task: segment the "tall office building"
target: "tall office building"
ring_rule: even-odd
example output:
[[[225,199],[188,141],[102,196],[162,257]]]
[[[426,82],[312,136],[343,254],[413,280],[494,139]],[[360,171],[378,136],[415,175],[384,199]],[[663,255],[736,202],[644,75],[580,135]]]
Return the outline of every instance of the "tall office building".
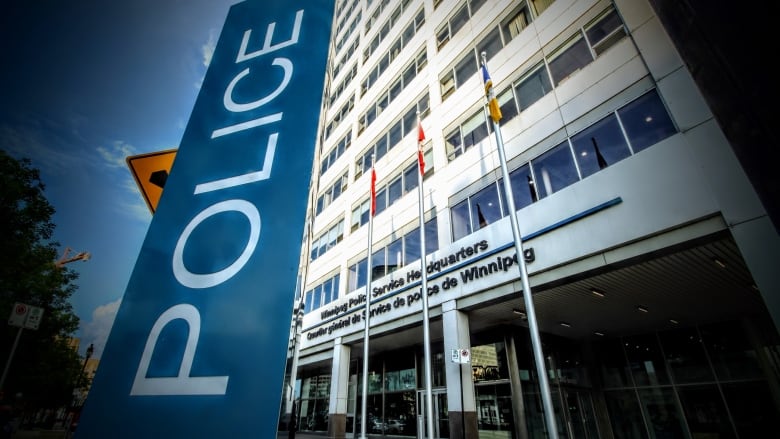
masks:
[[[426,437],[426,359],[430,358],[433,429],[436,438],[546,438],[544,386],[540,384],[532,332],[537,328],[559,438],[761,437],[780,415],[778,324],[780,240],[768,205],[767,174],[755,175],[737,129],[729,125],[708,76],[688,68],[679,17],[647,0],[338,0],[336,7],[309,209],[310,218],[302,249],[299,293],[301,308],[294,325],[290,364],[297,429],[342,437],[360,437],[364,398],[367,402],[365,424],[371,436]],[[480,64],[483,51],[501,112],[500,130],[524,254],[517,258],[499,147],[488,110]],[[420,209],[418,158],[418,113],[424,133],[423,205]],[[534,307],[526,309],[519,267],[525,260]],[[368,358],[364,357],[365,294],[370,300]],[[372,162],[376,176],[376,214],[370,220]],[[427,308],[420,295],[422,275],[428,284]],[[368,361],[367,395],[363,398],[363,366]],[[420,210],[423,214],[425,243],[420,240]],[[427,331],[431,355],[424,355]]]

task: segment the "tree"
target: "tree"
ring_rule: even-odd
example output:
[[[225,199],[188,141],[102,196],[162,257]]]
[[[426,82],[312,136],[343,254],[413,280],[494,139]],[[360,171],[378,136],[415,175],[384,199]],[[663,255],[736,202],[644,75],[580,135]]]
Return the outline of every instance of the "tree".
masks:
[[[10,313],[15,302],[20,302],[45,309],[38,330],[23,330],[2,390],[5,400],[24,406],[25,410],[54,409],[69,405],[75,383],[81,382],[82,365],[78,354],[70,343],[79,324],[79,319],[74,313],[69,299],[76,289],[77,273],[65,267],[58,268],[54,265],[59,244],[51,240],[55,229],[52,217],[55,211],[44,195],[45,186],[41,180],[39,171],[33,167],[30,159],[15,159],[0,149],[0,240],[4,249],[0,254],[0,313]],[[19,328],[0,324],[0,359],[5,365]]]

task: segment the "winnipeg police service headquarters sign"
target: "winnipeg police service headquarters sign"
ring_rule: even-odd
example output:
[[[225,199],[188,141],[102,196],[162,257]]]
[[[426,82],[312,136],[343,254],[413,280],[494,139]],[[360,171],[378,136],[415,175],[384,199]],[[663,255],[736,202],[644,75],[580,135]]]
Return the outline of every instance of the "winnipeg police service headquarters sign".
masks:
[[[267,438],[275,437],[282,398],[288,336],[322,91],[333,10],[332,2],[317,0],[267,2],[250,0],[232,6],[179,148],[177,156],[130,279],[76,432],[76,438]]]

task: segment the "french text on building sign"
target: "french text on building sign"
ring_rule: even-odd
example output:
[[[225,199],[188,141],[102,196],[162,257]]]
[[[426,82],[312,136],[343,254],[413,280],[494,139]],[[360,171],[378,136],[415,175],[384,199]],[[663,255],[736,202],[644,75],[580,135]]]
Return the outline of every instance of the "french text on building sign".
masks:
[[[148,437],[150,425],[158,432],[176,432],[172,437],[264,437],[275,433],[282,392],[287,349],[286,338],[277,336],[289,330],[299,255],[293,245],[302,235],[327,56],[333,3],[317,0],[293,2],[249,0],[232,5],[199,95],[108,340],[77,434],[86,437]],[[127,425],[127,418],[145,419],[143,425]],[[210,414],[193,418],[193,412]]]

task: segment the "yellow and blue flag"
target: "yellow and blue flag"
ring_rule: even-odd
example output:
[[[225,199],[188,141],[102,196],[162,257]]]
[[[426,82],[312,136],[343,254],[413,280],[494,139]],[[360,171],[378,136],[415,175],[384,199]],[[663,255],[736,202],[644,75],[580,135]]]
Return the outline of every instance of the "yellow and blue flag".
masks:
[[[498,101],[495,95],[493,88],[493,84],[486,66],[483,62],[482,66],[482,70],[483,80],[485,88],[486,97],[487,97],[490,114],[493,121],[497,123],[501,120],[502,116]]]

